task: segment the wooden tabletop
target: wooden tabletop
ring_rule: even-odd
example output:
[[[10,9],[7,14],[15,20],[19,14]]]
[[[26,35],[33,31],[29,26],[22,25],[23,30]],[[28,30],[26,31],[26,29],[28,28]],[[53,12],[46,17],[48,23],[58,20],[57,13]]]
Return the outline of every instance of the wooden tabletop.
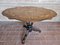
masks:
[[[54,11],[53,10],[40,7],[27,6],[25,7],[18,7],[5,9],[2,13],[3,15],[8,17],[9,19],[13,19],[20,20],[26,22],[30,22],[28,21],[33,22],[45,20],[51,19],[57,15],[58,14]]]

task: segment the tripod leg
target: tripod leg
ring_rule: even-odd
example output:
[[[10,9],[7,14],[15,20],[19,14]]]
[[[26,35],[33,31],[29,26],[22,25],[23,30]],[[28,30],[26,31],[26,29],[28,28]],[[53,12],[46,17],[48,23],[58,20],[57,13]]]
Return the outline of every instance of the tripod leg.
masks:
[[[32,30],[34,31],[38,31],[40,34],[41,30],[35,27],[33,27]]]
[[[22,40],[22,44],[26,43],[25,42],[26,36],[27,38],[27,34],[25,34]]]
[[[33,22],[27,22],[22,26],[26,28],[25,34],[24,35],[22,39],[22,42],[24,45],[25,41],[25,40],[27,36],[29,33],[30,31],[31,33],[32,29]]]
[[[28,34],[30,33],[27,31],[26,31],[22,38],[21,42],[23,43],[21,44],[24,44]]]

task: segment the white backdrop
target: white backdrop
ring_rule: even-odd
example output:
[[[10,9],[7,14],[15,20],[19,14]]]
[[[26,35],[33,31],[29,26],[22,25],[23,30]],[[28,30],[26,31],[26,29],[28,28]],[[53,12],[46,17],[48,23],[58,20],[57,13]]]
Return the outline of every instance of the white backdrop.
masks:
[[[0,0],[0,21],[18,21],[14,19],[9,19],[1,14],[3,10],[7,9],[8,8],[19,6],[34,6],[47,8],[51,9],[57,12],[58,15],[51,20],[43,20],[45,21],[56,22],[60,22],[60,0]]]

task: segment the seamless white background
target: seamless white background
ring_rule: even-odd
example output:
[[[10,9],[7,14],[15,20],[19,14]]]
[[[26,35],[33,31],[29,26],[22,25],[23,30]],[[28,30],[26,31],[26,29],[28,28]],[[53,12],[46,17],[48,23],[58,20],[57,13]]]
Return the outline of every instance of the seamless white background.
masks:
[[[8,8],[19,6],[33,6],[42,7],[54,10],[56,13],[57,11],[57,16],[50,20],[45,20],[43,21],[56,22],[60,22],[60,0],[0,0],[0,21],[18,21],[14,19],[9,19],[6,17],[2,15],[2,11]]]

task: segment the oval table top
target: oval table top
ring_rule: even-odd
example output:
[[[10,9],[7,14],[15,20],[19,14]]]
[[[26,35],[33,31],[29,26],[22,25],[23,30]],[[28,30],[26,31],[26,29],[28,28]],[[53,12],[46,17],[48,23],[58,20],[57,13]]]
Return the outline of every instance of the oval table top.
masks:
[[[14,19],[19,20],[26,22],[31,21],[31,22],[40,21],[44,20],[51,19],[57,15],[57,13],[55,11],[48,9],[40,7],[27,6],[23,6],[25,7],[18,7],[5,9],[2,13],[2,14],[10,19]]]

